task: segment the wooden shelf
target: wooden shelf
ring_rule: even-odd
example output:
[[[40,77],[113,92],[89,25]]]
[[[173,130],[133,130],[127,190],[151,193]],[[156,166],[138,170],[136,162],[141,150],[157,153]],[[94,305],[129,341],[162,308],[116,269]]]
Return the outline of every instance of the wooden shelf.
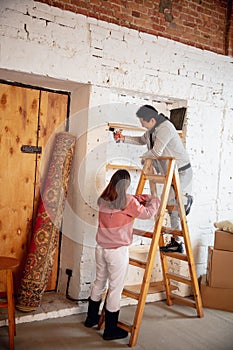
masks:
[[[125,124],[115,123],[108,123],[108,127],[111,128],[125,130],[138,131],[145,132],[146,130],[146,128],[140,127],[138,127],[134,125]]]
[[[114,123],[108,123],[108,127],[111,128],[123,130],[127,130],[143,132],[143,133],[146,132],[147,129],[142,127],[137,126],[128,124]],[[182,139],[183,136],[183,130],[177,130],[177,132]]]
[[[106,170],[113,169],[121,169],[134,170],[141,171],[142,169],[140,167],[128,165],[124,165],[120,164],[121,165],[108,163],[107,165],[106,163]]]

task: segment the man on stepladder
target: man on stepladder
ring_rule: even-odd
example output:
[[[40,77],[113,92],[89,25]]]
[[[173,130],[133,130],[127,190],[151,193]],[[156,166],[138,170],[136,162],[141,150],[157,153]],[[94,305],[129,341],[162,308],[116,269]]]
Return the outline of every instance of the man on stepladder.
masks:
[[[120,133],[114,134],[115,141],[119,142],[119,140],[123,142],[138,145],[147,145],[148,151],[142,156],[152,156],[156,158],[162,156],[173,157],[176,161],[178,169],[182,194],[183,201],[185,208],[186,215],[188,215],[193,202],[193,198],[191,194],[192,186],[192,178],[193,174],[189,157],[185,149],[181,139],[177,131],[174,126],[167,117],[160,113],[151,105],[142,105],[135,114],[139,119],[142,126],[148,130],[141,136],[127,136]],[[174,236],[168,244],[160,249],[166,252],[183,252],[183,247],[180,238]],[[179,213],[173,210],[169,212],[170,220],[172,229],[180,229],[180,224]],[[166,174],[166,161],[154,159],[153,163],[156,173]],[[168,205],[171,206],[176,205],[176,200],[173,188],[172,187],[169,194]]]

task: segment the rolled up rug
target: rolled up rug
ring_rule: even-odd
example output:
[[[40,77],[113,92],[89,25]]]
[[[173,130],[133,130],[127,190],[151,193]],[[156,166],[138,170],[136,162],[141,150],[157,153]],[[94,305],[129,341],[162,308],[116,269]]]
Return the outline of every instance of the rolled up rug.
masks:
[[[56,249],[58,244],[59,234],[61,227],[63,213],[67,194],[76,137],[67,132],[56,133],[54,147],[52,153],[44,186],[43,193],[41,194],[30,246],[17,297],[16,308],[22,311],[29,312],[37,309],[40,304],[42,296],[47,284],[53,265]]]

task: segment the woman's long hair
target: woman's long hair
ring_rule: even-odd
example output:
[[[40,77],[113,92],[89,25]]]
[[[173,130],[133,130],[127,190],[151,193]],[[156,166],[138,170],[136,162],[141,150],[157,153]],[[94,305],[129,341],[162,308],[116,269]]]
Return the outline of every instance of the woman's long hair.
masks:
[[[122,210],[126,207],[127,203],[127,198],[126,191],[130,184],[131,180],[130,175],[128,171],[124,169],[120,169],[115,172],[111,178],[111,179],[108,185],[105,189],[100,196],[98,200],[98,204],[103,203],[104,203],[104,205],[108,206],[113,209],[118,209]]]

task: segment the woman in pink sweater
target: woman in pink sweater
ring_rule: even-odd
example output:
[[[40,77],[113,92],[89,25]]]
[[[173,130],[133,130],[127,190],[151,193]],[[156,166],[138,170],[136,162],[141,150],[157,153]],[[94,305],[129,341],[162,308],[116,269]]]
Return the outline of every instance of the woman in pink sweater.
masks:
[[[105,327],[103,335],[103,339],[108,340],[119,339],[127,337],[128,333],[117,326],[118,319],[119,315],[121,295],[127,274],[129,258],[128,246],[132,243],[133,237],[133,223],[135,218],[144,219],[148,219],[155,215],[159,207],[159,201],[157,197],[149,195],[130,195],[126,193],[131,181],[129,171],[122,169],[114,173],[108,185],[98,199],[99,213],[99,223],[96,238],[97,243],[96,250],[96,278],[93,285],[89,302],[87,316],[85,323],[85,327],[92,327],[98,324],[99,318],[98,312],[102,297],[108,282],[108,293],[106,298]]]

